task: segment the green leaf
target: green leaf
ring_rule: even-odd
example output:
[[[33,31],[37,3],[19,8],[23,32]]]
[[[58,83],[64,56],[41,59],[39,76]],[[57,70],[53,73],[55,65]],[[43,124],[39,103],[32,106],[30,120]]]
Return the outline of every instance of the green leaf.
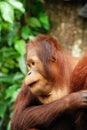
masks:
[[[4,20],[12,24],[13,24],[14,18],[14,11],[11,5],[6,2],[0,2],[0,6],[1,14]]]
[[[22,73],[25,74],[27,73],[26,62],[25,61],[25,57],[23,56],[21,56],[18,61],[19,61],[19,66]]]
[[[13,42],[14,38],[15,37],[17,33],[17,29],[16,26],[12,28],[11,31],[10,30],[7,36],[7,41],[9,46],[11,46]]]
[[[9,3],[16,9],[17,9],[23,13],[25,12],[25,10],[22,3],[18,1],[14,0],[8,0]]]
[[[10,130],[11,126],[10,120],[7,126],[7,130]]]
[[[15,101],[18,94],[20,90],[20,88],[15,91],[14,92],[11,99],[11,102],[14,102]]]
[[[25,26],[22,28],[22,37],[25,39],[29,39],[29,35],[32,34],[32,33],[29,27]]]
[[[4,76],[0,76],[0,82],[5,83],[13,83],[13,75],[2,75]]]
[[[6,90],[6,99],[11,98],[11,102],[14,102],[16,99],[18,93],[20,89],[19,89],[17,84],[15,84],[11,86]]]
[[[6,99],[12,97],[13,97],[13,95],[17,88],[17,85],[15,84],[11,86],[6,90]]]
[[[39,18],[40,21],[43,27],[47,30],[49,30],[50,26],[49,22],[48,17],[45,13],[40,13]]]
[[[25,46],[26,44],[24,40],[18,40],[16,41],[14,46],[17,51],[18,51],[20,55],[24,55],[26,51],[25,48]]]
[[[34,27],[36,27],[40,28],[41,26],[41,24],[37,18],[33,17],[32,17],[29,22],[30,22],[30,27],[36,28]]]
[[[17,81],[24,78],[24,75],[21,73],[16,73],[13,78],[13,81]]]
[[[8,73],[9,71],[7,68],[3,67],[2,66],[1,71],[4,73]]]
[[[0,117],[3,118],[7,107],[6,103],[0,103]]]

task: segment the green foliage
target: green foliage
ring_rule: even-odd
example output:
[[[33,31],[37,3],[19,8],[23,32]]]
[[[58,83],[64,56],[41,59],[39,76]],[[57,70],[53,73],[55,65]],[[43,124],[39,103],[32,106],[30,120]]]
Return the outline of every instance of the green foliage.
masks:
[[[31,0],[33,1],[27,0],[23,0],[25,1],[19,0],[0,0],[0,130],[10,130],[10,124],[9,122],[12,114],[13,108],[13,104],[20,89],[21,83],[22,85],[23,79],[24,77],[27,72],[25,60],[25,51],[26,42],[35,36],[40,33],[46,33],[49,31],[50,27],[49,21],[47,16],[45,12],[44,4],[39,0]]]
[[[35,28],[40,28],[41,26],[41,24],[37,18],[33,17],[31,17],[29,23],[30,27]]]
[[[2,18],[6,21],[10,23],[13,23],[14,19],[14,11],[11,5],[6,2],[0,2],[0,4],[1,8],[0,6]],[[8,14],[9,14],[9,15],[8,16]]]
[[[2,17],[4,20],[12,24],[13,24],[14,20],[14,9],[16,9],[23,13],[24,13],[25,9],[24,11],[23,4],[15,0],[9,0],[5,1],[3,0],[0,2],[0,9]]]
[[[14,47],[20,55],[24,55],[25,53],[25,41],[23,40],[17,40],[15,43]]]

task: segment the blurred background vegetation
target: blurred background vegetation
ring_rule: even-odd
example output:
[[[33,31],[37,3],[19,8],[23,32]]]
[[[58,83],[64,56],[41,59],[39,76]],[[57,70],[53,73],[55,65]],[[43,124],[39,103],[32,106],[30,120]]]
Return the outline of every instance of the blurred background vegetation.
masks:
[[[30,40],[33,37],[40,33],[48,33],[50,26],[48,18],[45,11],[44,3],[41,2],[43,1],[37,0],[0,0],[0,130],[10,130],[10,120],[12,113],[13,108],[13,104],[17,95],[19,90],[22,83],[27,70],[26,68],[25,57],[25,48],[26,42]]]

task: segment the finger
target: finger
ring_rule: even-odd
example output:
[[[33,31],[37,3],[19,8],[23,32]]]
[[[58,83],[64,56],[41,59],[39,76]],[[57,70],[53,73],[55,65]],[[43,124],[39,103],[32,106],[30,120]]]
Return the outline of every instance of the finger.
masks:
[[[82,97],[87,98],[87,92],[82,92]]]
[[[84,97],[83,102],[87,103],[87,98],[85,98]]]

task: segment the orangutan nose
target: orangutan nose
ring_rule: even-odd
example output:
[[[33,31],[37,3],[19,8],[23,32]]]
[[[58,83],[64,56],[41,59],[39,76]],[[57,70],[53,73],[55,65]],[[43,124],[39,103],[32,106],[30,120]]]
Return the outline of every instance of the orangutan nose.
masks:
[[[31,71],[29,71],[27,75],[30,75],[31,73]]]

